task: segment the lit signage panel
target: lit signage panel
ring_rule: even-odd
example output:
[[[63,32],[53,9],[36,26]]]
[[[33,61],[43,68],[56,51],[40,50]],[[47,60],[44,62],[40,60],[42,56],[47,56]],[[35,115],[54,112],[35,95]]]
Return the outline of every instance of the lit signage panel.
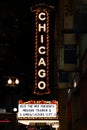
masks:
[[[30,100],[29,102],[21,103],[18,104],[18,118],[21,119],[39,119],[37,118],[42,119],[44,118],[47,119],[45,118],[50,119],[54,119],[52,118],[56,119],[57,118],[58,106],[58,102],[56,101],[51,101],[53,102],[49,101],[44,101],[42,104],[42,101],[36,101],[38,102],[34,101],[36,103],[30,103]]]
[[[56,105],[54,104],[19,104],[18,108],[19,106],[19,110],[18,117],[28,117],[26,118],[31,117],[56,117]]]
[[[49,84],[49,42],[50,44],[49,35],[49,9],[43,5],[38,5],[36,8],[36,10],[34,10],[35,14],[35,79],[34,90],[34,94],[42,95],[44,94],[48,94],[50,93]]]

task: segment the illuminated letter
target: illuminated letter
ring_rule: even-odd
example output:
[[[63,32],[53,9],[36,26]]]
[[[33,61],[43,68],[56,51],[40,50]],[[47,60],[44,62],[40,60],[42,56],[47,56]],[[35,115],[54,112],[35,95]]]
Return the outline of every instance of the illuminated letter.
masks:
[[[45,50],[44,52],[45,48],[46,47],[42,46],[40,48],[39,46],[38,52],[41,54],[45,54],[46,52]]]
[[[38,88],[42,90],[45,89],[46,85],[44,81],[40,81],[38,84]]]
[[[40,23],[39,26],[39,31],[40,33],[42,28],[45,33],[46,31],[46,24],[41,25]]]
[[[45,18],[45,13],[43,12],[39,14],[39,18],[42,22],[43,21],[47,18]]]
[[[46,66],[45,62],[43,58],[40,58],[38,65],[39,67],[41,65]]]
[[[38,71],[38,73],[39,77],[43,78],[46,77],[46,73],[45,70],[42,69]]]
[[[40,38],[42,39],[40,40],[42,44],[43,42],[43,36],[42,34]]]

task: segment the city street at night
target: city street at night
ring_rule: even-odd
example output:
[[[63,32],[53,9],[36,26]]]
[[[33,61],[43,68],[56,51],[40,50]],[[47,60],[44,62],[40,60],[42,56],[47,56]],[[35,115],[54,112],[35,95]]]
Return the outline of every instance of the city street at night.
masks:
[[[87,0],[23,0],[1,0],[0,3],[0,130],[87,130],[87,105],[86,101],[87,97],[87,33]]]

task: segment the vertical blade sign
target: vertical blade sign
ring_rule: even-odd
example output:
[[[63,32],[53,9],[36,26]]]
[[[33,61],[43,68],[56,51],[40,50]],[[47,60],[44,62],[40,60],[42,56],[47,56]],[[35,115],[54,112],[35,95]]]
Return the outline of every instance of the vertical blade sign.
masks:
[[[41,95],[48,94],[50,93],[49,82],[49,41],[50,43],[49,38],[49,10],[45,7],[42,8],[42,5],[41,8],[39,4],[35,11],[35,79],[34,94]]]

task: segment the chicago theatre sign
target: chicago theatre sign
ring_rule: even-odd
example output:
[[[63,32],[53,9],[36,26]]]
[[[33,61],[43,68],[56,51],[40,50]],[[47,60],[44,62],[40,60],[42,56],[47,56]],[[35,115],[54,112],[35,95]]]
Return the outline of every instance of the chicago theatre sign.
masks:
[[[49,6],[45,7],[47,6],[42,4],[41,5],[37,5],[34,9],[36,9],[31,11],[35,12],[35,79],[34,94],[42,95],[44,94],[48,94],[50,93],[49,82],[49,42],[50,44],[49,35],[49,14],[50,10],[54,7],[47,7]]]
[[[49,58],[50,52],[50,46],[49,48],[50,42],[50,38],[51,40],[49,33],[49,23],[50,19],[49,12],[52,8],[45,5],[39,5],[32,7],[32,11],[35,12],[35,77],[34,90],[34,94],[40,95],[49,94],[50,92],[49,73],[50,69],[49,65],[50,61],[50,56]],[[57,128],[59,126],[58,115],[58,101],[54,100],[54,99],[51,101],[41,100],[41,99],[39,100],[30,100],[26,102],[24,102],[21,100],[18,101],[18,120],[20,123],[27,124],[30,126],[31,126],[31,123],[39,123],[40,126],[40,123],[44,123],[48,124],[49,123],[52,127],[52,125],[56,125]]]

